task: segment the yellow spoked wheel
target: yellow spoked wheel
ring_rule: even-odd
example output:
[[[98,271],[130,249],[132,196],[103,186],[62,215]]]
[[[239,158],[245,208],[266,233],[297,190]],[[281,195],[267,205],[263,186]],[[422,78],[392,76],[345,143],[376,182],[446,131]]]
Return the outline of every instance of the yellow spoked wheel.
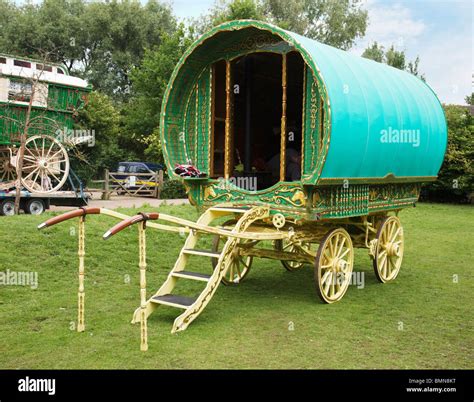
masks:
[[[7,183],[13,183],[16,178],[16,172],[15,167],[11,164],[10,159],[10,152],[8,149],[0,150],[0,183],[6,184]]]
[[[354,252],[351,237],[345,229],[341,228],[330,230],[321,241],[316,257],[315,266],[315,281],[317,294],[324,303],[333,303],[338,301],[343,297],[347,290],[351,280],[354,258]]]
[[[374,271],[377,278],[380,282],[384,283],[392,281],[396,278],[400,270],[403,257],[404,243],[404,237],[403,230],[399,218],[395,216],[390,216],[383,220],[377,232],[376,238],[377,242],[373,262]]]
[[[227,286],[230,285],[236,285],[243,281],[247,275],[251,267],[253,260],[253,256],[242,256],[240,253],[241,247],[236,247],[232,254],[232,260],[228,269],[225,275],[222,279],[222,283]],[[215,235],[213,242],[213,251],[220,252],[227,239],[219,235]],[[250,247],[258,242],[253,240],[241,240],[240,244]],[[235,224],[235,220],[225,222],[222,226],[227,227],[234,225]],[[217,258],[212,258],[211,262],[214,268],[217,264]]]
[[[301,252],[300,248],[292,242],[285,240],[275,240],[274,245],[275,250],[293,253],[297,253]],[[296,261],[290,261],[282,260],[281,263],[286,270],[290,271],[294,271],[299,269],[303,267],[305,263]],[[311,244],[304,241],[301,245],[302,251],[310,251]]]

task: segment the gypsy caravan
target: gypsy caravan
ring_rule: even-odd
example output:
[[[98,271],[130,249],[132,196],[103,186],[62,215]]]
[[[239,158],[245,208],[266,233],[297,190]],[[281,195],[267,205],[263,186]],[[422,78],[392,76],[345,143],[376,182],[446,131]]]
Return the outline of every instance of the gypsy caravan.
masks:
[[[0,54],[0,190],[8,190],[16,186],[16,169],[18,162],[18,152],[20,145],[20,139],[27,121],[27,112],[31,102],[31,112],[27,134],[22,172],[22,187],[32,193],[51,193],[60,189],[67,180],[69,172],[69,158],[64,143],[64,138],[73,127],[75,114],[87,103],[87,96],[91,89],[85,81],[79,78],[70,76],[64,66],[57,64],[47,64],[41,61]]]
[[[45,227],[79,216],[80,234],[80,301],[83,294],[84,248],[84,220],[86,215],[101,213],[125,219],[103,235],[106,239],[136,222],[139,226],[140,303],[131,322],[141,323],[141,350],[147,350],[147,317],[161,304],[182,310],[175,321],[171,332],[183,331],[206,307],[220,283],[233,286],[243,282],[256,257],[278,260],[290,271],[313,264],[316,293],[324,303],[338,302],[348,290],[352,274],[355,247],[366,248],[372,260],[376,277],[381,283],[393,281],[400,271],[404,247],[404,232],[398,216],[399,210],[417,203],[422,182],[435,180],[443,160],[447,141],[446,123],[440,102],[428,86],[413,75],[345,52],[263,22],[244,20],[225,23],[205,34],[187,50],[175,68],[164,96],[160,124],[162,146],[169,176],[183,182],[190,200],[203,214],[195,222],[159,213],[143,213],[131,218],[105,209],[81,209],[51,219],[39,226]],[[146,227],[189,234],[164,284],[148,298],[146,288],[146,252],[145,231]],[[198,295],[181,295],[178,288],[181,281],[199,281],[204,286]],[[210,258],[207,271],[187,270],[194,258]],[[201,249],[198,242],[207,236],[213,238],[213,249]],[[83,299],[79,311],[79,322],[84,308]]]

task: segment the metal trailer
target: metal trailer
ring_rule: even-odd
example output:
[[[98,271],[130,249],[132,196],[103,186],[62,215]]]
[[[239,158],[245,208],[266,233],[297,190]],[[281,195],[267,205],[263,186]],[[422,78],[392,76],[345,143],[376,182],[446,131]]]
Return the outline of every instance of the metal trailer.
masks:
[[[52,192],[43,193],[31,192],[25,189],[21,190],[20,207],[26,214],[39,215],[50,208],[50,206],[61,206],[80,207],[87,206],[90,198],[84,191],[83,185],[73,171],[69,170],[68,184],[69,190],[63,190]],[[9,216],[14,214],[14,207],[16,191],[14,190],[8,191],[0,190],[0,215],[5,216]]]
[[[203,214],[194,222],[160,213],[144,213],[131,217],[101,208],[80,209],[50,219],[38,227],[44,228],[72,218],[79,218],[79,332],[84,330],[85,215],[104,214],[123,220],[104,234],[105,240],[133,224],[139,225],[140,304],[133,316],[132,323],[141,323],[141,350],[147,350],[147,317],[159,306],[170,306],[182,311],[174,322],[172,332],[183,331],[206,307],[220,284],[238,285],[246,278],[255,257],[278,260],[290,272],[312,264],[316,293],[324,303],[330,304],[341,300],[351,284],[355,248],[367,248],[377,279],[382,283],[391,282],[398,276],[403,258],[405,238],[398,212],[417,203],[422,182],[436,180],[446,150],[447,138],[446,122],[441,104],[428,85],[411,74],[334,48],[263,22],[243,20],[224,23],[205,34],[186,51],[173,72],[163,99],[160,128],[164,157],[170,177],[183,181],[190,200]],[[163,285],[149,296],[146,287],[146,228],[188,234],[183,246]],[[174,166],[190,161],[204,174],[200,177],[183,178],[174,173]],[[260,156],[273,147],[277,149],[276,171],[261,170]],[[182,295],[178,288],[183,281],[197,281],[203,285],[198,295]],[[195,258],[210,258],[207,269],[187,269]],[[243,188],[236,179],[254,179],[259,183],[256,189]],[[213,248],[204,250],[199,246],[201,239],[213,238]],[[298,163],[295,153],[300,155],[299,176],[287,168]]]

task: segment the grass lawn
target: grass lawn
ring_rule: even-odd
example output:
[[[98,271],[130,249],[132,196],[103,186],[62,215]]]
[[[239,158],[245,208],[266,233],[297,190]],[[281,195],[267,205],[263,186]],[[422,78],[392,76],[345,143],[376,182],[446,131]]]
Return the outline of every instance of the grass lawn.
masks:
[[[354,270],[365,273],[365,287],[361,290],[352,285],[341,302],[331,305],[320,304],[314,289],[312,267],[308,265],[296,272],[286,272],[278,261],[257,259],[243,284],[235,287],[221,286],[204,312],[186,331],[173,335],[169,331],[179,311],[168,307],[159,307],[148,320],[149,350],[145,353],[139,351],[139,327],[130,324],[133,311],[139,304],[139,285],[136,226],[106,241],[101,240],[102,233],[118,221],[104,216],[87,217],[86,258],[86,333],[75,333],[77,289],[77,239],[76,222],[71,221],[40,232],[35,226],[51,215],[0,217],[0,271],[38,271],[39,286],[35,289],[19,286],[0,286],[0,368],[48,369],[87,368],[158,368],[162,369],[199,368],[391,368],[412,369],[435,368],[474,368],[473,299],[474,207],[420,203],[418,207],[403,211],[400,216],[405,230],[405,255],[401,271],[395,282],[383,285],[377,282],[366,250],[357,250]],[[150,229],[148,235],[148,257],[147,287],[149,294],[160,286],[174,262],[183,243],[183,237]],[[191,206],[163,206],[160,211],[196,220],[197,214]],[[133,214],[137,210],[123,209],[124,213]]]

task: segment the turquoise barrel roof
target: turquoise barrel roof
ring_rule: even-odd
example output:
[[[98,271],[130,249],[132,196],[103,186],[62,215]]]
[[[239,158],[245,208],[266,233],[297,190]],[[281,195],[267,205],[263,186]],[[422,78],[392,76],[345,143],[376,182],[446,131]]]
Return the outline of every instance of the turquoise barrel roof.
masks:
[[[308,52],[320,73],[326,88],[330,104],[331,116],[330,144],[320,179],[349,178],[381,178],[393,174],[396,178],[407,177],[436,177],[444,158],[447,142],[447,128],[443,109],[437,97],[427,84],[412,74],[400,70],[335,48],[291,32],[285,32],[292,37]]]

